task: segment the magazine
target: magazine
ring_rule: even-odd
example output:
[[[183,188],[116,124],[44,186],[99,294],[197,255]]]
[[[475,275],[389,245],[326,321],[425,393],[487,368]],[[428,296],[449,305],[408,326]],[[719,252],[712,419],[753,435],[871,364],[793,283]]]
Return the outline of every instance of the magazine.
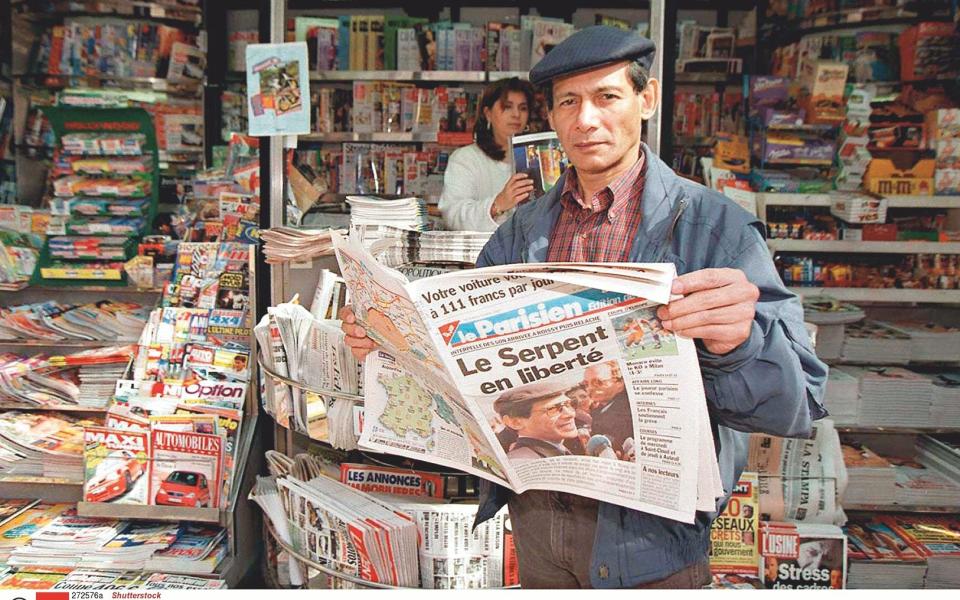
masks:
[[[204,507],[219,507],[221,486],[223,475],[225,438],[221,436],[188,432],[173,432],[161,430],[150,431],[153,460],[150,476],[149,496],[151,504],[177,506]]]
[[[757,474],[752,472],[744,472],[733,491],[725,509],[713,522],[711,530],[710,562],[711,572],[715,574],[734,574],[755,577],[759,577],[759,531],[760,503]]]
[[[309,79],[307,48],[305,41],[281,44],[249,44],[246,49],[249,135],[254,136],[310,134]]]
[[[147,504],[148,474],[150,453],[148,432],[142,431],[130,431],[109,429],[104,427],[84,427],[84,502],[108,502],[130,504]]]
[[[511,156],[512,169],[514,173],[527,173],[534,182],[534,189],[529,199],[541,197],[547,192],[551,190],[565,170],[569,162],[559,142],[556,132],[549,131],[541,133],[527,134],[511,137]]]
[[[583,495],[691,524],[697,511],[716,511],[716,498],[723,494],[694,341],[677,337],[660,326],[655,310],[669,300],[675,266],[671,264],[621,264],[549,263],[506,265],[450,273],[409,282],[399,273],[380,264],[358,243],[333,236],[338,259],[359,323],[381,347],[366,358],[364,366],[365,417],[359,446],[462,470],[517,491],[545,489]]]
[[[763,563],[761,579],[767,589],[844,589],[845,577],[847,561],[847,538],[839,527],[831,525],[763,522],[761,526],[761,551]]]

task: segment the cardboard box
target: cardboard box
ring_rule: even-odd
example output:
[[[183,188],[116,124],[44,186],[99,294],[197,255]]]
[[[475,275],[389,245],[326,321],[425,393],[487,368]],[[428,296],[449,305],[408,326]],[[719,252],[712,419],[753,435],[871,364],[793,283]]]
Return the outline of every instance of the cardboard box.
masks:
[[[714,145],[714,158],[713,167],[728,169],[734,172],[746,174],[750,172],[750,155],[747,137],[723,133],[718,133]]]
[[[898,229],[896,224],[865,224],[862,229],[862,241],[897,241]]]
[[[956,36],[953,22],[921,22],[902,32],[899,38],[901,69],[901,79],[907,81],[947,75],[956,72],[957,61],[956,56]]]
[[[816,138],[806,138],[778,133],[774,134],[769,133],[760,139],[757,154],[762,161],[774,164],[788,163],[793,164],[820,165],[832,165],[836,148],[836,140]]]
[[[943,139],[960,138],[960,108],[953,108],[949,109],[940,109],[928,112],[924,115],[925,121],[926,136],[931,148],[935,147],[936,142]]]
[[[933,195],[934,186],[935,159],[921,159],[911,165],[897,165],[890,159],[874,158],[870,163],[864,178],[864,183],[868,191],[882,195]]]
[[[819,60],[815,61],[807,61],[801,66],[801,80],[808,92],[804,100],[808,123],[823,123],[832,124],[844,121],[846,114],[844,99],[844,92],[849,69],[847,64],[840,62]]]
[[[935,193],[939,195],[960,195],[960,169],[938,169],[935,174]]]
[[[937,141],[935,146],[936,156],[936,168],[939,170],[952,169],[960,169],[960,138],[948,138]]]

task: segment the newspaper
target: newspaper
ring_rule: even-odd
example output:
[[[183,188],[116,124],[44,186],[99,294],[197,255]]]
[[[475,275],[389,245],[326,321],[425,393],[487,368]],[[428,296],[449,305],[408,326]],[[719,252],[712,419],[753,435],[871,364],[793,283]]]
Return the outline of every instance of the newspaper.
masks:
[[[659,305],[668,302],[675,271],[672,264],[630,264],[546,263],[507,265],[448,273],[411,282],[397,272],[381,265],[359,244],[334,235],[335,251],[359,322],[380,346],[364,364],[365,420],[360,446],[459,469],[516,490],[546,489],[583,495],[691,524],[697,510],[715,511],[715,499],[723,494],[694,342],[663,330],[655,314]],[[541,393],[544,381],[559,392],[529,405],[525,415],[503,408],[515,406],[524,393]]]

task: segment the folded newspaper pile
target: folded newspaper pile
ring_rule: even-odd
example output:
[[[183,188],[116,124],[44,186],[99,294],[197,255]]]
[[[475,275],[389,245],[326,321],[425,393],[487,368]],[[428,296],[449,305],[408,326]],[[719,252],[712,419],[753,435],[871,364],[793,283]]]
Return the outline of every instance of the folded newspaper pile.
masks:
[[[337,398],[321,393],[327,391],[355,395],[359,393],[359,365],[344,343],[339,321],[320,320],[299,304],[285,303],[270,308],[254,330],[261,348],[264,365],[272,372],[300,383],[307,389],[286,384],[267,376],[265,387],[264,407],[282,426],[291,428],[312,438],[328,442],[339,448],[350,449],[357,447],[353,429],[355,401],[349,398]]]
[[[474,264],[480,252],[491,236],[491,232],[449,231],[415,231],[383,227],[379,229],[381,237],[370,246],[370,252],[383,264],[394,266],[412,263],[465,263]]]
[[[878,321],[867,320],[845,326],[845,335],[841,355],[842,361],[856,363],[906,364],[911,361],[912,343],[909,335]]]
[[[817,325],[816,353],[823,360],[838,360],[842,354],[846,325],[858,322],[865,318],[865,312],[854,304],[839,301],[828,296],[811,296],[803,298],[804,317],[805,321]]]
[[[933,391],[934,387],[931,380],[915,372],[899,367],[866,367],[844,366],[843,371],[859,379],[859,414],[857,423],[862,426],[919,427],[938,425],[931,422]]]
[[[896,472],[890,462],[885,458],[877,454],[861,443],[842,444],[843,457],[848,476],[848,484],[843,497],[843,504],[849,505],[889,504],[896,494]]]
[[[943,370],[930,373],[924,373],[924,376],[930,378],[933,384],[933,390],[931,400],[931,422],[940,427],[960,427],[960,372],[953,370]]]
[[[859,378],[845,371],[842,367],[833,366],[829,369],[823,403],[835,424],[839,426],[857,425],[860,411],[859,384]],[[819,340],[818,342],[818,356],[819,354]]]
[[[656,317],[657,307],[668,302],[676,268],[671,264],[526,263],[452,272],[411,282],[399,272],[381,265],[359,242],[333,236],[338,260],[359,323],[381,347],[366,359],[364,367],[364,421],[360,447],[455,468],[518,491],[548,489],[587,496],[691,524],[697,511],[716,511],[716,501],[723,493],[694,341],[665,331]],[[571,475],[589,471],[590,479]]]
[[[960,360],[960,329],[945,326],[933,323],[910,321],[895,321],[887,324],[892,328],[909,336],[911,341],[911,362],[955,362]]]
[[[134,303],[105,300],[83,305],[60,304],[54,301],[4,307],[0,307],[0,339],[13,340],[23,339],[56,341],[64,340],[119,341],[135,341],[143,328],[149,309]]]
[[[371,196],[347,196],[347,201],[350,207],[350,227],[372,225],[382,225],[418,231],[426,230],[429,225],[426,205],[421,198],[411,197],[390,200]]]
[[[266,263],[277,264],[288,262],[300,262],[323,256],[332,255],[333,251],[330,236],[333,230],[322,230],[300,229],[288,227],[276,227],[259,232]]]
[[[847,475],[838,434],[831,421],[827,419],[814,423],[813,437],[809,439],[782,438],[766,434],[751,434],[748,454],[747,469],[759,473],[761,519],[773,521],[792,521],[827,524],[841,524],[846,520],[840,502],[847,485]]]
[[[925,435],[918,438],[916,446],[919,458],[925,464],[937,470],[953,480],[960,481],[960,443],[955,435],[943,435],[929,436]]]

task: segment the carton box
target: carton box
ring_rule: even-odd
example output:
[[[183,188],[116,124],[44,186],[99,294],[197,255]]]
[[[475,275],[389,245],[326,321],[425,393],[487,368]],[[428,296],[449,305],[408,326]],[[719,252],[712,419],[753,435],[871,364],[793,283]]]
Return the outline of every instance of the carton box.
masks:
[[[935,174],[935,193],[939,195],[960,195],[960,169],[938,169]]]
[[[808,60],[801,66],[801,80],[809,94],[804,100],[808,123],[841,123],[845,118],[846,114],[844,100],[844,91],[849,69],[848,65],[840,62],[819,60],[813,61]]]
[[[934,186],[935,159],[921,159],[911,165],[896,165],[892,159],[874,158],[870,163],[864,178],[864,184],[868,191],[882,195],[933,195]]]
[[[931,148],[938,141],[943,139],[960,138],[960,108],[951,108],[949,109],[940,109],[928,112],[924,115],[925,121],[926,136]]]

